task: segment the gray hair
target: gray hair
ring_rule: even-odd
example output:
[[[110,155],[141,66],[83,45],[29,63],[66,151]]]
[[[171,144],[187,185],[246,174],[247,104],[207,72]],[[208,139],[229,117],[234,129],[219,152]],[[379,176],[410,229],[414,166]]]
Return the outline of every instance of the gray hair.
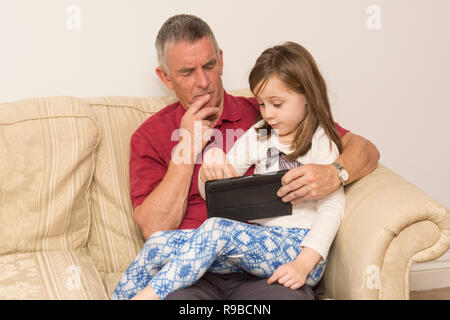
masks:
[[[211,39],[214,45],[216,52],[218,58],[219,56],[219,47],[212,31],[206,22],[196,16],[184,14],[179,14],[169,18],[162,26],[158,33],[155,44],[159,65],[167,72],[168,72],[166,56],[168,46],[184,41],[186,42],[193,43],[205,37],[207,37]]]

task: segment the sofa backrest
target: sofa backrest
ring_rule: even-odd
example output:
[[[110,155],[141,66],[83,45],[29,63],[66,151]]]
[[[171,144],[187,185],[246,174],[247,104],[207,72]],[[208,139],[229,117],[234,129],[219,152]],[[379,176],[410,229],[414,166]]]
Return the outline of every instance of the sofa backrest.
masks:
[[[48,98],[34,98],[0,104],[0,255],[41,251],[85,251],[90,229],[91,216],[88,198],[88,191],[93,177],[95,165],[95,152],[100,140],[100,132],[96,120],[90,115],[87,107],[81,100],[71,97],[52,97]]]
[[[95,173],[90,195],[92,203],[92,225],[88,243],[88,247],[97,269],[102,277],[110,273],[123,273],[138,253],[144,242],[139,229],[133,220],[133,210],[130,200],[129,169],[130,139],[135,130],[152,114],[169,104],[174,102],[175,98],[168,97],[160,98],[111,97],[102,97],[84,99],[100,126],[102,139],[97,151],[97,159]]]

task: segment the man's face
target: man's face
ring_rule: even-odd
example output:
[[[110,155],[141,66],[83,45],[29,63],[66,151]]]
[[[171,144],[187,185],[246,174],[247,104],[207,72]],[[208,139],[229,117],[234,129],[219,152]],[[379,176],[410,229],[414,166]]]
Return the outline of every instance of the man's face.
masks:
[[[189,108],[195,100],[206,94],[210,94],[211,98],[204,107],[212,107],[223,108],[223,87],[221,77],[223,69],[222,51],[221,50],[218,57],[213,43],[210,39],[205,37],[193,43],[183,42],[179,42],[168,47],[166,54],[167,73],[157,67],[157,73],[166,86],[174,90],[176,95],[185,109]]]

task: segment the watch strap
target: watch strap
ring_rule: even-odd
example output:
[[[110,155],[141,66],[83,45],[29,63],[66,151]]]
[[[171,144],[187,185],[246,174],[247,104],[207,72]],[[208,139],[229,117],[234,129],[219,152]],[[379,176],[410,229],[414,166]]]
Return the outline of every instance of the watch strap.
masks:
[[[337,168],[338,176],[338,177],[341,182],[342,186],[344,186],[346,181],[345,182],[342,176],[341,172],[342,168],[344,170],[346,169],[340,164],[336,162],[334,162],[331,164]]]

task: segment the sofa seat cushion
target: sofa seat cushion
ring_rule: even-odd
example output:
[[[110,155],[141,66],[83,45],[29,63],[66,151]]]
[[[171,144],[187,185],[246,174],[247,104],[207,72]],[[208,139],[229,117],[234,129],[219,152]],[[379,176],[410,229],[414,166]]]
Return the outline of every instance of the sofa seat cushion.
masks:
[[[88,114],[89,109],[82,100],[70,97],[51,97],[26,99],[11,103],[0,104],[0,254],[19,253],[38,251],[76,250],[86,247],[90,226],[90,210],[88,200],[88,190],[92,180],[95,166],[95,152],[100,139],[98,126],[94,118]]]
[[[4,255],[0,256],[0,299],[41,300],[53,300],[57,299],[76,300],[108,299],[102,282],[97,271],[93,266],[91,258],[81,252],[69,251],[50,251],[48,252],[39,252],[15,254]]]
[[[115,273],[110,273],[106,274],[103,280],[107,295],[109,296],[107,297],[111,297],[118,283],[122,277],[124,273],[120,272],[113,272]]]

